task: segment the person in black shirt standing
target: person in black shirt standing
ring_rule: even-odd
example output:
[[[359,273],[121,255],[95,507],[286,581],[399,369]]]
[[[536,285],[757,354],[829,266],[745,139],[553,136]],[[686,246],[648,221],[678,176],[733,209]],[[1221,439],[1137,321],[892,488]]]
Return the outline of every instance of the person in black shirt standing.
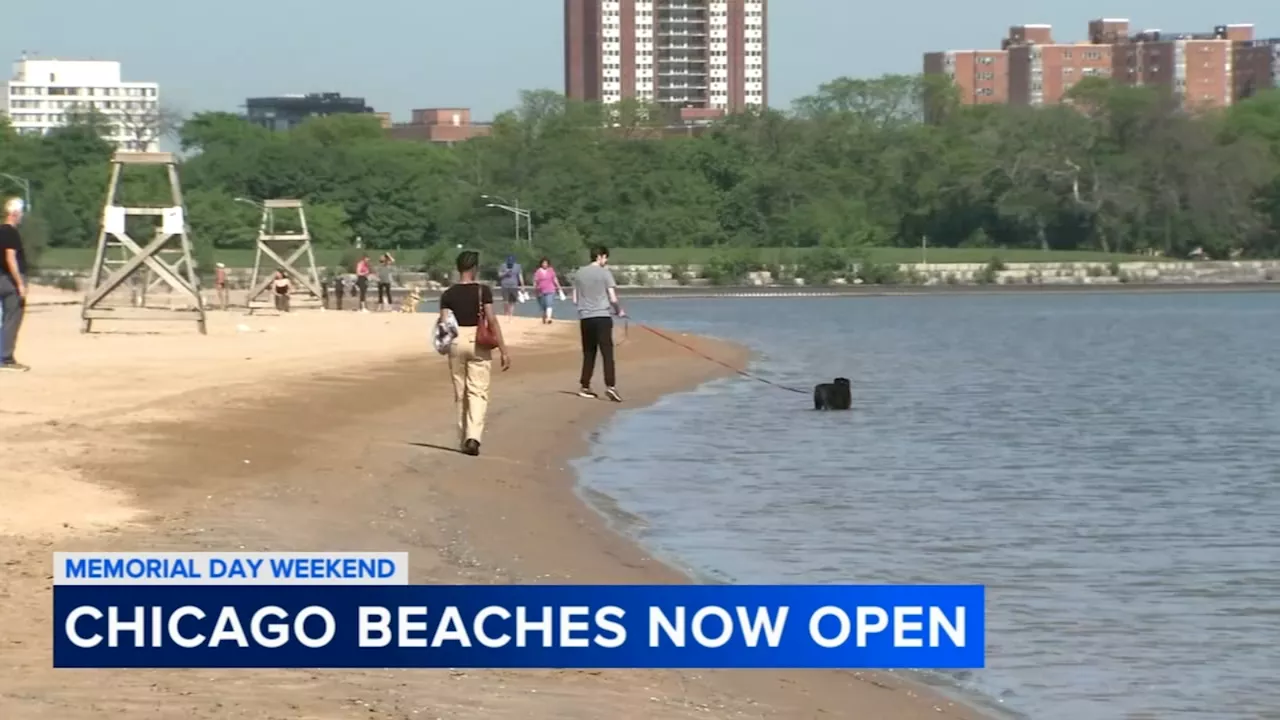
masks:
[[[25,280],[27,266],[24,248],[18,227],[21,222],[25,208],[24,201],[18,198],[11,198],[4,203],[4,223],[0,225],[0,371],[28,371],[28,367],[16,361],[14,356],[18,334],[23,321],[27,291]]]
[[[509,370],[511,363],[501,329],[493,310],[493,293],[491,287],[476,282],[480,255],[472,250],[459,253],[456,264],[460,280],[444,292],[439,301],[441,322],[447,322],[450,313],[458,327],[458,333],[449,348],[449,362],[455,393],[459,437],[462,451],[469,455],[479,455],[480,443],[484,428],[489,396],[493,347],[477,344],[477,329],[483,317],[491,329],[501,358],[502,371]]]

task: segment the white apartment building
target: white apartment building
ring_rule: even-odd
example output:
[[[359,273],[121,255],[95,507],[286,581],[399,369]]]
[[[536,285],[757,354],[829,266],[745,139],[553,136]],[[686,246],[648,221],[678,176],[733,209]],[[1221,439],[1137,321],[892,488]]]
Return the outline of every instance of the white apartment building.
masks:
[[[767,0],[565,0],[565,61],[566,95],[575,99],[613,103],[632,98],[674,108],[686,108],[733,112],[767,105]]]
[[[12,79],[8,82],[4,109],[17,133],[42,135],[54,128],[64,126],[75,114],[95,112],[103,116],[106,124],[104,138],[122,150],[155,152],[159,150],[162,115],[159,105],[159,86],[155,82],[122,82],[121,63],[113,61],[89,61],[24,58],[15,63]]]

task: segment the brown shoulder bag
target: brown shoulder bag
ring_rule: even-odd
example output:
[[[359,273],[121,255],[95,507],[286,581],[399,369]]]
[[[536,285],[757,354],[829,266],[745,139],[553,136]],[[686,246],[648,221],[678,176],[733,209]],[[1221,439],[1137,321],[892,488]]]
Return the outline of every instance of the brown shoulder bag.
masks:
[[[476,347],[493,348],[499,347],[497,337],[492,327],[483,302],[483,286],[477,283],[477,298],[478,308],[476,338]]]

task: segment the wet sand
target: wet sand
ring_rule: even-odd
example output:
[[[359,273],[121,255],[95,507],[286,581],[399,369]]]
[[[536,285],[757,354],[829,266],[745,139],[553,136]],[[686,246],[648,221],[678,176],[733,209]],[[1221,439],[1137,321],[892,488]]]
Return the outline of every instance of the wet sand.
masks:
[[[0,469],[0,628],[0,717],[27,720],[97,718],[708,718],[970,718],[977,714],[921,686],[879,673],[739,671],[55,671],[50,668],[51,552],[59,550],[408,550],[413,583],[676,583],[688,580],[608,529],[604,519],[577,499],[567,460],[583,452],[589,432],[618,408],[637,407],[716,376],[722,369],[632,326],[619,351],[623,406],[574,397],[576,327],[517,321],[508,331],[514,346],[514,369],[496,377],[482,458],[454,452],[454,414],[445,364],[429,347],[430,315],[304,312],[283,317],[211,312],[208,338],[187,325],[103,324],[132,334],[79,335],[77,307],[32,302],[18,357],[36,368],[31,373],[0,376],[5,461]],[[741,365],[746,355],[735,346],[685,337],[709,354]]]

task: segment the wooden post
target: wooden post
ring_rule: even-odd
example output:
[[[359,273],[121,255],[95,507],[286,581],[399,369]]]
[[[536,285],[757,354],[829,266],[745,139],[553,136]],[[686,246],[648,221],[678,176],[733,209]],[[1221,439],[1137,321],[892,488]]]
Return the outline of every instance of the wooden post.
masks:
[[[152,286],[167,285],[170,291],[186,298],[191,307],[176,312],[193,315],[200,333],[207,334],[206,316],[192,255],[190,233],[181,191],[176,159],[171,153],[155,153],[118,151],[111,160],[111,175],[104,204],[95,258],[82,308],[82,332],[91,332],[95,320],[173,319],[172,315],[138,314],[104,302],[119,288],[133,286],[134,305],[141,310],[156,310],[147,306],[148,291]],[[127,166],[165,166],[170,187],[172,205],[167,207],[124,207],[116,204],[122,176]],[[130,217],[148,217],[158,222],[154,236],[143,246],[129,236],[125,222]]]

